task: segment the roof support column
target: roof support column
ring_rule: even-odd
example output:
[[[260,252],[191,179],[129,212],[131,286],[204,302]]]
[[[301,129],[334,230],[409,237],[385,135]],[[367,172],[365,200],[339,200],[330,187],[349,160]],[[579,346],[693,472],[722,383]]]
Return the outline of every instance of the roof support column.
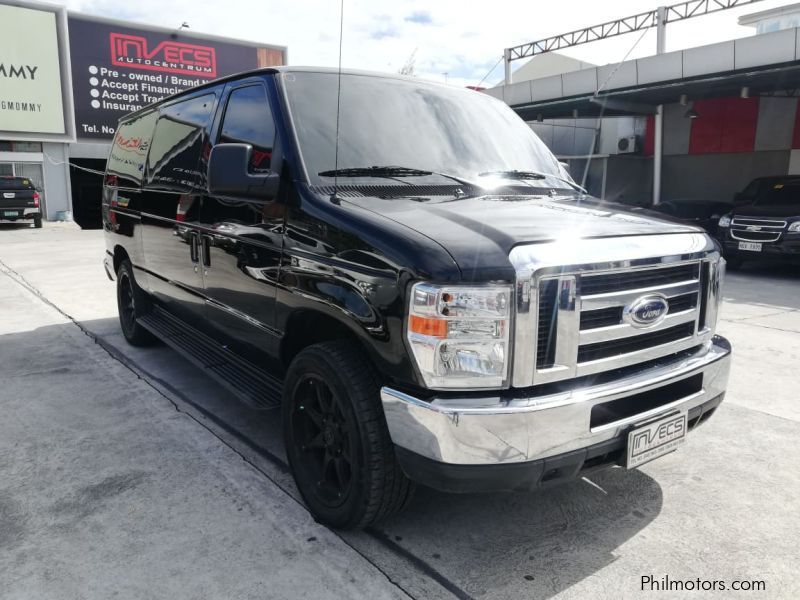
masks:
[[[663,105],[657,105],[654,121],[654,143],[653,166],[653,196],[652,201],[654,206],[660,203],[661,190],[663,143]]]
[[[665,51],[666,17],[666,6],[657,7],[656,14],[657,54],[663,54]]]
[[[661,195],[662,164],[663,150],[663,105],[657,105],[654,121],[654,144],[653,167],[653,187],[652,202],[655,206],[660,203]],[[666,50],[666,7],[662,6],[656,10],[657,53],[662,55]]]
[[[505,85],[508,85],[512,83],[511,56],[511,52],[510,49],[505,49],[503,59],[504,63]]]

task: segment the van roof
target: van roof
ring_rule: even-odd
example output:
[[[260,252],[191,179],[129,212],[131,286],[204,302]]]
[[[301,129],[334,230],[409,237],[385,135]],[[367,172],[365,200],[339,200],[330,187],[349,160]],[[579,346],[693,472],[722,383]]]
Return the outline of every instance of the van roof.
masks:
[[[292,73],[327,73],[336,74],[340,71],[334,67],[288,66],[277,66],[273,67],[266,67],[238,73],[219,78],[198,86],[190,88],[166,97],[159,101],[148,105],[136,111],[126,114],[119,119],[120,123],[131,118],[149,111],[154,107],[189,94],[224,83],[259,74]],[[438,86],[444,86],[445,84],[393,73],[353,69],[342,69],[340,73],[348,75],[360,75],[410,81]]]

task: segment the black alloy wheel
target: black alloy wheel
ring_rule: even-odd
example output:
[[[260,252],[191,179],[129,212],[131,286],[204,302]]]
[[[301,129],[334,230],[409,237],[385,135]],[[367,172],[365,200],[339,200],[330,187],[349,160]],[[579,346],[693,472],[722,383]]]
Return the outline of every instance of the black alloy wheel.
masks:
[[[369,360],[355,343],[343,340],[315,344],[306,348],[296,356],[289,367],[284,383],[283,416],[284,441],[291,470],[298,488],[310,511],[317,521],[340,529],[359,529],[380,521],[405,508],[412,495],[415,486],[405,475],[398,464],[380,400],[380,378]]]
[[[353,450],[358,444],[354,423],[345,416],[346,408],[336,393],[317,374],[308,374],[298,380],[293,394],[295,409],[292,415],[292,436],[301,451],[307,458],[300,463],[298,475],[306,480],[305,485],[315,487],[319,501],[327,507],[338,508],[346,502],[351,491],[353,478]]]
[[[124,336],[131,345],[138,346],[145,346],[150,345],[156,341],[155,337],[138,322],[137,318],[146,313],[149,308],[149,303],[146,294],[139,288],[134,279],[131,264],[128,260],[124,260],[119,267],[117,274],[117,300],[120,325]]]

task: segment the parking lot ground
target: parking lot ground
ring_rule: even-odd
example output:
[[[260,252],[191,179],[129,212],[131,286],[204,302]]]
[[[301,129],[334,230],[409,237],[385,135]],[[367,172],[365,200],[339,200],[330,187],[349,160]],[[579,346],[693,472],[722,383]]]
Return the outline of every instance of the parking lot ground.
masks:
[[[372,531],[340,534],[315,525],[303,508],[286,468],[276,414],[250,410],[168,348],[135,349],[126,345],[118,330],[113,286],[102,271],[103,233],[47,223],[44,229],[0,228],[0,407],[6,417],[0,421],[0,591],[8,598],[247,598],[275,597],[556,598],[635,598],[653,595],[641,592],[641,577],[719,581],[760,580],[767,586],[764,592],[660,592],[656,597],[734,597],[799,598],[800,473],[795,460],[800,450],[800,269],[750,266],[729,275],[719,331],[735,344],[731,384],[724,404],[710,421],[691,434],[685,448],[633,471],[607,470],[580,481],[532,494],[448,495],[420,488],[408,511]]]
[[[62,598],[225,598],[354,597],[405,598],[406,594],[339,537],[313,521],[303,507],[209,431],[88,337],[70,320],[37,298],[25,284],[0,267],[0,405],[3,417],[0,421],[0,595],[3,599]]]

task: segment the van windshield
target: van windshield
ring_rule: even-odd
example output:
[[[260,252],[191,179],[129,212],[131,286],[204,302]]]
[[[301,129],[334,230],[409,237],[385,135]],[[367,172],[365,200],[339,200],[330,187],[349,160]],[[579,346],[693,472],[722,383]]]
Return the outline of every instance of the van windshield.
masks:
[[[340,179],[352,183],[367,178],[370,184],[381,178],[385,184],[453,184],[443,174],[457,177],[489,188],[499,179],[504,185],[519,184],[522,178],[533,187],[574,189],[563,178],[567,176],[555,157],[527,125],[506,105],[482,93],[467,89],[423,82],[368,75],[341,74],[338,170]],[[310,181],[314,185],[332,185],[335,162],[337,73],[286,73],[282,75],[301,152]],[[422,175],[406,175],[389,182],[382,170],[370,174],[368,168],[394,166],[429,172]],[[543,175],[527,179],[518,175],[529,172]]]
[[[29,179],[18,177],[0,177],[0,190],[33,190],[34,186]]]
[[[800,204],[800,180],[795,179],[773,182],[768,185],[763,187],[757,197],[754,204],[760,206],[783,206],[796,205]]]

